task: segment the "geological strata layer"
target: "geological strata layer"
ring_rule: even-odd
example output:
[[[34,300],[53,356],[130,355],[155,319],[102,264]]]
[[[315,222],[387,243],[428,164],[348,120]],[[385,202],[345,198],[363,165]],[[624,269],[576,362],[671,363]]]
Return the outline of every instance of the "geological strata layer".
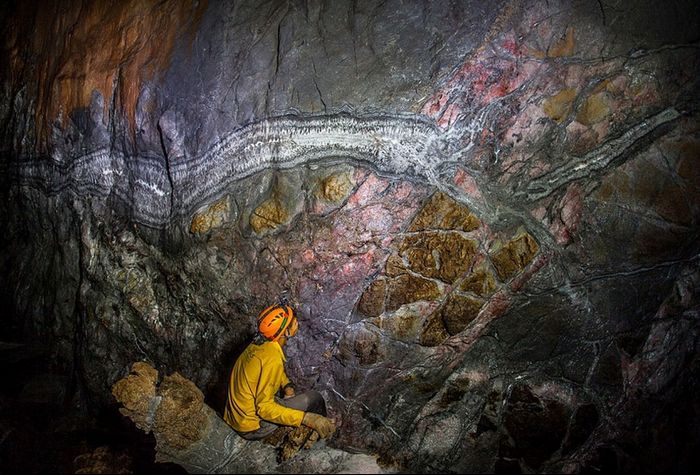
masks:
[[[365,165],[378,172],[417,179],[439,187],[441,167],[463,160],[462,152],[452,146],[458,136],[453,129],[445,131],[423,116],[387,116],[358,118],[343,114],[317,117],[299,117],[287,116],[269,119],[243,126],[197,157],[128,156],[120,151],[106,148],[94,151],[69,161],[62,161],[52,158],[15,160],[10,164],[10,172],[20,185],[41,189],[48,195],[70,190],[80,196],[113,196],[128,204],[134,221],[144,225],[161,228],[175,218],[189,215],[200,207],[221,195],[232,183],[266,169],[287,169],[310,163],[349,161]],[[567,183],[602,171],[639,140],[662,124],[675,120],[680,114],[670,107],[646,119],[582,157],[571,157],[567,165],[532,180],[523,189],[514,191],[530,202],[548,195]]]

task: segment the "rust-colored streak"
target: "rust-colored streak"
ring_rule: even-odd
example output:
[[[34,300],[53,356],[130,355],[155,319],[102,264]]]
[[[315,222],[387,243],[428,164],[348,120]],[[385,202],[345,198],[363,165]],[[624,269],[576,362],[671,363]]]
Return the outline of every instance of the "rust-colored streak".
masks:
[[[191,43],[206,6],[206,1],[154,0],[65,0],[63,1],[19,2],[8,21],[9,31],[5,40],[5,51],[10,67],[10,80],[15,91],[27,86],[27,93],[36,95],[34,112],[39,148],[43,149],[50,132],[52,123],[58,119],[63,127],[72,110],[90,106],[94,90],[103,96],[105,119],[113,102],[117,112],[124,114],[133,134],[136,107],[142,84],[154,78],[156,74],[167,69],[173,49],[178,38]]]

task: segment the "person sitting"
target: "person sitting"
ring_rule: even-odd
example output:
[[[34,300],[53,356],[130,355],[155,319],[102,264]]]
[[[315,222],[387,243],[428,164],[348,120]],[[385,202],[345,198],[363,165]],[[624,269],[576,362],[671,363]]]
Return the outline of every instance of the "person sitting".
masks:
[[[284,347],[288,339],[296,335],[298,331],[298,321],[291,306],[277,303],[266,308],[257,317],[257,332],[252,341],[236,361],[231,372],[226,406],[223,419],[242,437],[248,440],[261,440],[272,434],[280,426],[298,427],[304,425],[316,431],[322,439],[329,437],[336,430],[334,421],[326,417],[326,405],[322,395],[312,389],[296,395],[295,389],[286,374],[284,366],[286,359]]]

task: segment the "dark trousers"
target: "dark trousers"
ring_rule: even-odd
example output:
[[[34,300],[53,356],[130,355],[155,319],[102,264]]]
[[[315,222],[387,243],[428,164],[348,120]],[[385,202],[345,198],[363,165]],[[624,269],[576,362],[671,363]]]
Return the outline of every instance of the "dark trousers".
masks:
[[[275,397],[276,401],[280,404],[287,407],[304,411],[305,412],[311,412],[326,416],[326,406],[322,395],[318,392],[313,390],[309,390],[286,399]],[[237,432],[240,436],[247,440],[260,440],[272,434],[280,425],[268,421],[260,420],[260,428],[254,431],[246,432]]]

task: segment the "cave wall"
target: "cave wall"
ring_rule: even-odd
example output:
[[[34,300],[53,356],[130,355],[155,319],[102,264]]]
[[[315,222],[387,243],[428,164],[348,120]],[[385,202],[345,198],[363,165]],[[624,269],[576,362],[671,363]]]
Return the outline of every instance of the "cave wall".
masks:
[[[215,399],[235,355],[251,337],[256,313],[286,289],[300,314],[301,334],[288,345],[288,371],[300,386],[322,390],[341,426],[332,444],[380,454],[384,461],[421,471],[551,471],[684,469],[696,460],[698,410],[692,395],[697,386],[699,194],[698,153],[698,8],[694,2],[503,1],[495,2],[75,2],[3,5],[2,138],[2,308],[4,339],[36,339],[49,345],[96,405],[111,402],[109,388],[138,359],[186,376]]]

